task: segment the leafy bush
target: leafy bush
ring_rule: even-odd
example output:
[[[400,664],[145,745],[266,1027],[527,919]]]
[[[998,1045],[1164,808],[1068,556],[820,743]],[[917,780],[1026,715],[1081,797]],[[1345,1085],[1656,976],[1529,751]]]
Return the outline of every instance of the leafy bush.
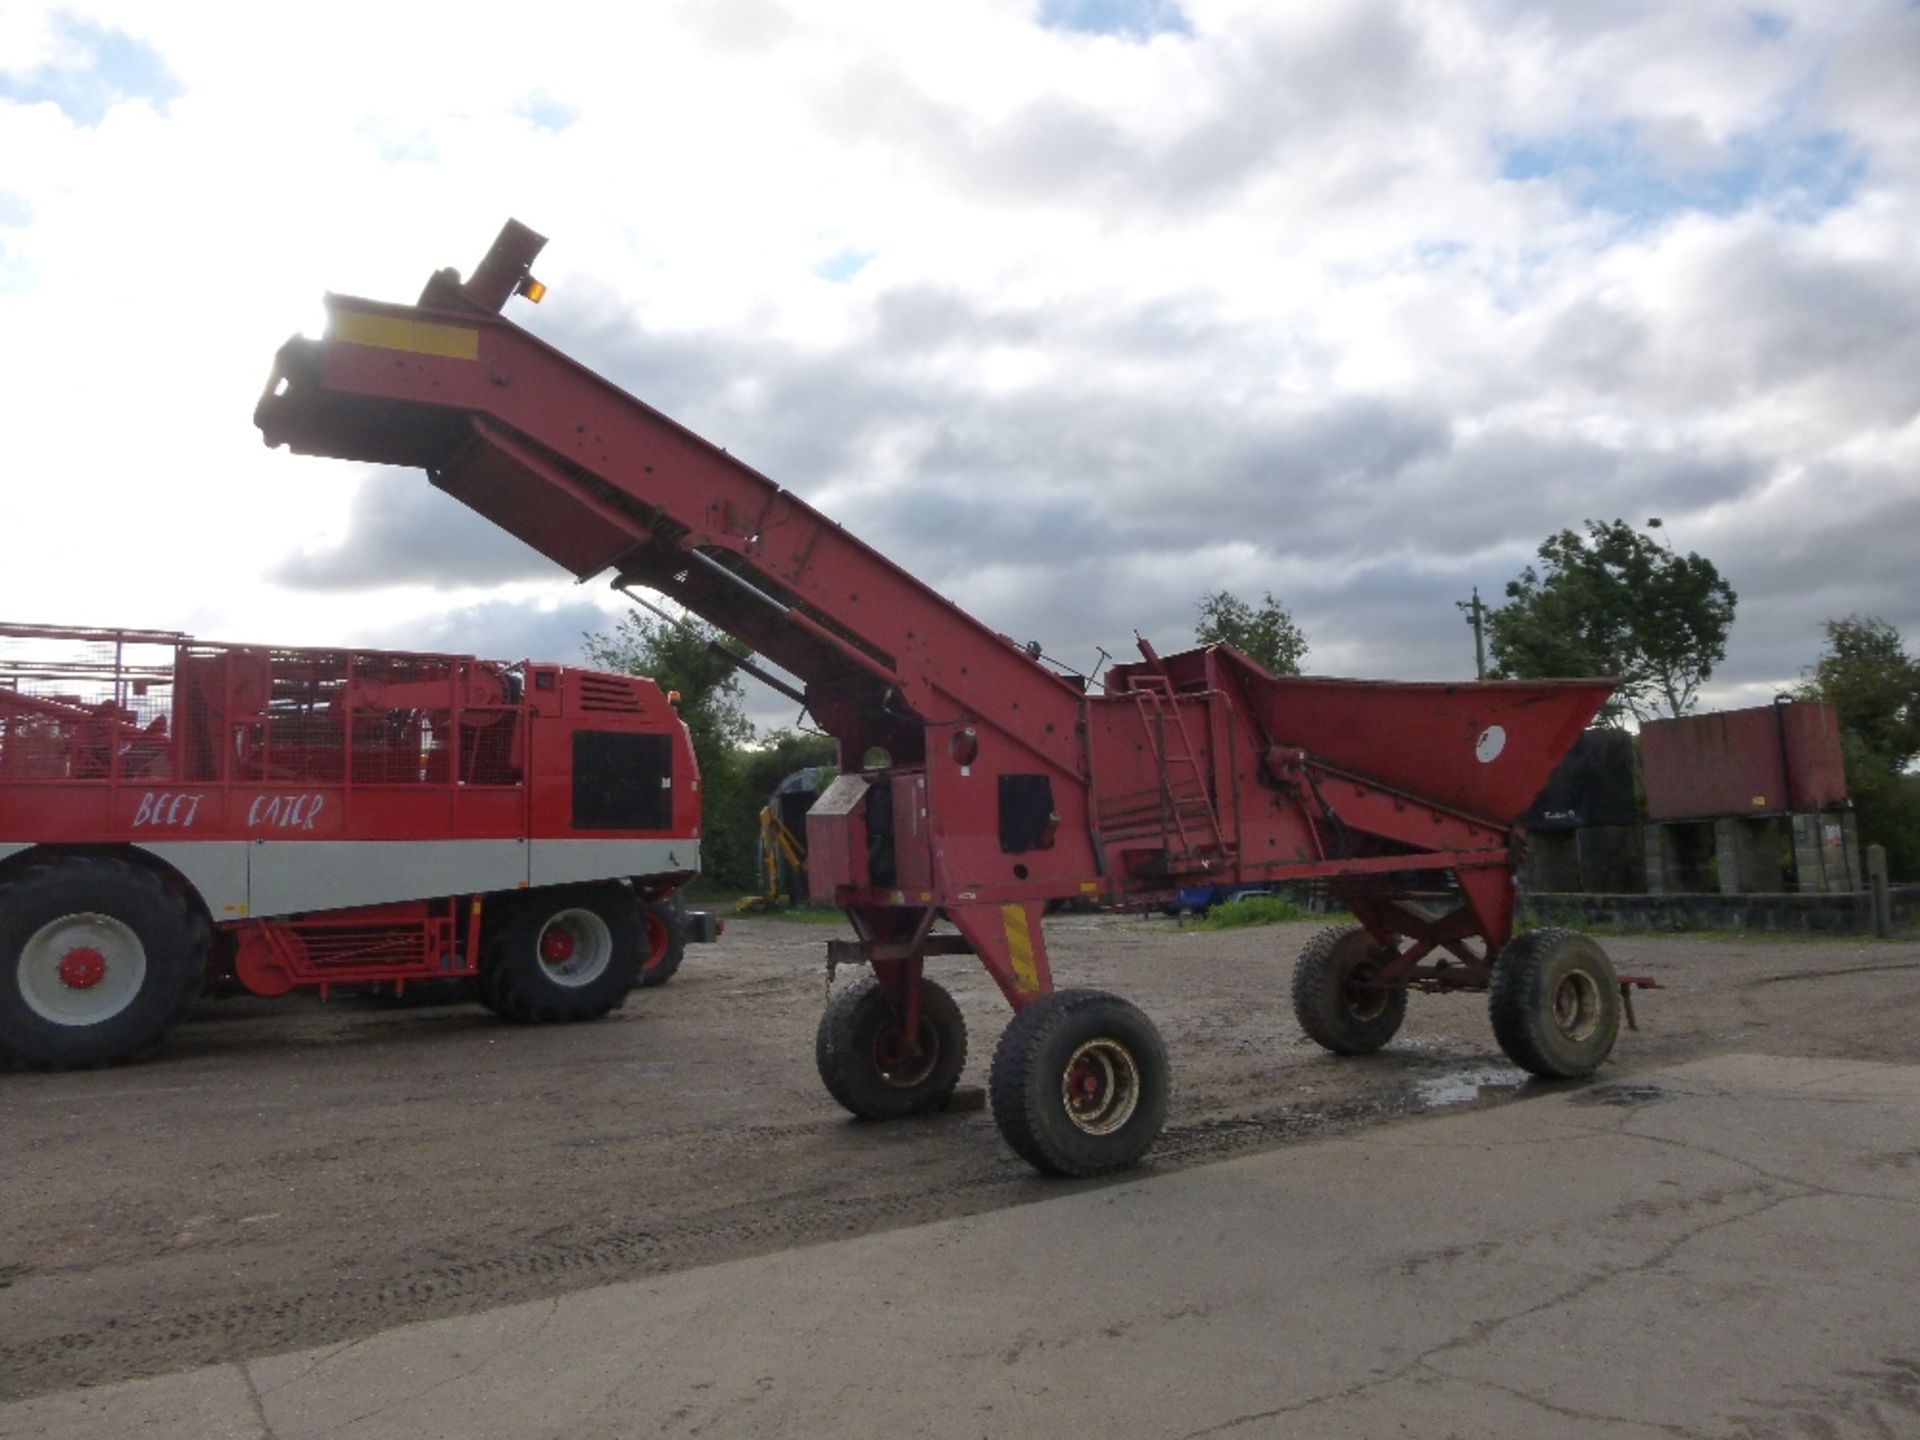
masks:
[[[834,926],[847,923],[844,912],[837,908],[811,905],[800,905],[777,910],[740,912],[729,918],[733,921],[743,923],[770,921],[793,924]]]
[[[1196,923],[1199,929],[1222,930],[1313,919],[1313,914],[1286,897],[1274,895],[1251,895],[1211,907]]]

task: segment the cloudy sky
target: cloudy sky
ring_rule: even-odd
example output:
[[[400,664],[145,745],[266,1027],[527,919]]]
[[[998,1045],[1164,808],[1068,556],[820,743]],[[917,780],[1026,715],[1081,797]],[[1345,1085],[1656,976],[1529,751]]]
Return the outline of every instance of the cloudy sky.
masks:
[[[1471,675],[1472,643],[1454,601],[1498,593],[1550,531],[1588,519],[1661,517],[1669,541],[1713,558],[1741,596],[1730,650],[1707,704],[1762,702],[1814,660],[1827,616],[1879,614],[1920,643],[1920,8],[1903,0],[1791,0],[1787,3],[1467,0],[689,0],[685,3],[235,6],[6,0],[0,22],[0,617],[180,628],[219,638],[372,643],[566,659],[618,612],[602,585],[578,586],[411,475],[267,452],[249,415],[278,343],[317,324],[323,290],[410,300],[433,268],[471,265],[509,214],[553,237],[538,271],[552,294],[513,317],[783,483],[992,624],[1072,663],[1129,647],[1136,627],[1165,650],[1187,643],[1203,590],[1277,594],[1309,633],[1313,671],[1418,678]]]

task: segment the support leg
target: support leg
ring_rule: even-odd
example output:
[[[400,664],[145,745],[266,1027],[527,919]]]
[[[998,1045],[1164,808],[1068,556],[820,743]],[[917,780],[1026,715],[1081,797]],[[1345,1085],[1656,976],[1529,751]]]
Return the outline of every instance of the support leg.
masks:
[[[947,915],[972,945],[979,958],[1016,1012],[1040,997],[1052,993],[1053,986],[1042,926],[1043,902],[1036,902],[951,907]]]

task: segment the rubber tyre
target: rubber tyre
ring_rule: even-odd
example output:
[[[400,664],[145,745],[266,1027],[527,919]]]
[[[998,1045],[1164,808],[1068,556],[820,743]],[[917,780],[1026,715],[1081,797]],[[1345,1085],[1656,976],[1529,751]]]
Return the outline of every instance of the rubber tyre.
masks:
[[[683,916],[678,906],[668,901],[637,901],[636,905],[640,946],[637,983],[644,988],[655,988],[665,985],[677,972],[684,958],[686,940]]]
[[[898,1119],[945,1109],[966,1065],[967,1037],[964,1019],[951,995],[937,983],[922,978],[919,1011],[921,1045],[932,1052],[889,1068],[887,1054],[898,1047],[900,1028],[885,992],[876,979],[868,976],[837,993],[822,1014],[816,1037],[816,1065],[826,1090],[842,1107],[863,1120]]]
[[[497,931],[491,935],[484,936],[478,973],[474,976],[473,999],[492,1014],[505,1018],[498,990],[498,983],[501,977],[500,957],[502,935]]]
[[[1133,1004],[1102,991],[1068,990],[1041,997],[1019,1011],[1002,1034],[991,1068],[989,1091],[994,1121],[1010,1147],[1037,1170],[1050,1175],[1082,1177],[1124,1169],[1140,1161],[1164,1126],[1171,1087],[1171,1070],[1164,1044],[1151,1021]],[[1067,1088],[1088,1079],[1096,1086],[1077,1108],[1069,1104]]]
[[[151,1050],[183,1020],[204,986],[210,930],[204,918],[151,871],[110,856],[73,856],[31,866],[0,887],[0,1061],[19,1068],[76,1069],[127,1062]],[[61,1023],[38,1013],[26,999],[24,949],[43,928],[65,916],[100,915],[124,928],[139,945],[146,966],[135,990],[116,1012],[92,1023]]]
[[[1614,968],[1601,947],[1587,936],[1563,929],[1543,929],[1515,937],[1500,954],[1494,966],[1489,999],[1490,1018],[1498,1044],[1515,1064],[1535,1075],[1548,1078],[1576,1078],[1593,1074],[1615,1045],[1624,1009]]]
[[[1297,1021],[1308,1037],[1329,1051],[1345,1056],[1377,1052],[1391,1040],[1403,1023],[1407,1006],[1407,990],[1399,986],[1368,990],[1360,986],[1369,968],[1377,966],[1382,951],[1362,927],[1354,926],[1326,930],[1312,938],[1299,955],[1292,977],[1292,1000]]]
[[[638,920],[628,892],[618,884],[559,888],[533,893],[518,900],[487,947],[487,961],[476,993],[482,1004],[504,1019],[521,1024],[568,1022],[599,1018],[622,1005],[635,983],[640,942]],[[552,923],[566,925],[569,912],[582,912],[599,920],[608,949],[604,965],[582,983],[562,984],[541,954],[542,940]]]

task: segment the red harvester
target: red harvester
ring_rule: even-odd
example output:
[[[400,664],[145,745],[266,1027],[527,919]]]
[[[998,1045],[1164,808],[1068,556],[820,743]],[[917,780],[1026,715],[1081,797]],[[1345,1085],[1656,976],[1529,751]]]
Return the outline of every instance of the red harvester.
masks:
[[[1153,1025],[1134,1006],[1105,993],[1053,989],[1041,919],[1047,901],[1076,895],[1148,903],[1184,885],[1318,881],[1359,921],[1314,942],[1295,968],[1294,1003],[1307,1033],[1336,1052],[1373,1051],[1398,1029],[1409,990],[1489,990],[1497,1038],[1517,1062],[1542,1075],[1585,1075],[1610,1051],[1623,1007],[1616,977],[1596,945],[1563,931],[1513,938],[1515,821],[1609,692],[1608,682],[1405,684],[1273,677],[1225,645],[1114,667],[1097,688],[993,632],[778,485],[504,319],[499,312],[515,293],[540,298],[529,269],[544,240],[511,221],[472,277],[436,273],[415,306],[330,295],[327,335],[286,344],[255,416],[268,444],[306,453],[424,468],[429,480],[583,579],[611,570],[616,587],[647,586],[733,634],[796,679],[787,688],[838,741],[844,771],[807,817],[812,891],[844,906],[859,939],[830,945],[829,960],[870,964],[874,977],[839,994],[821,1021],[816,1056],[828,1092],[856,1115],[885,1118],[942,1107],[961,1073],[967,1037],[954,1001],[922,972],[929,956],[975,954],[1016,1011],[991,1065],[991,1103],[1002,1136],[1038,1169],[1080,1175],[1126,1166],[1146,1151],[1165,1118],[1169,1064]]]
[[[257,994],[474,977],[482,1003],[507,1018],[528,1021],[593,1018],[619,1005],[634,983],[662,982],[677,965],[688,928],[671,896],[698,868],[699,786],[686,728],[653,681],[546,664],[506,665],[462,656],[211,644],[175,633],[0,624],[0,1063],[74,1067],[125,1060],[153,1046],[180,1020],[207,980]]]

